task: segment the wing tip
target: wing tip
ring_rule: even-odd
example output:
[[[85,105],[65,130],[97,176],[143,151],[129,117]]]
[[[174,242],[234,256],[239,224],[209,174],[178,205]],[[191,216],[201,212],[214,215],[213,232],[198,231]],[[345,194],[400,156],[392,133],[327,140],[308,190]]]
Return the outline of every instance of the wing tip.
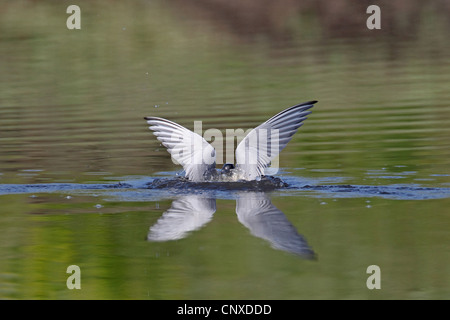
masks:
[[[145,116],[144,118],[143,116],[144,119],[148,121],[153,120],[164,120],[164,119],[156,117]]]
[[[301,106],[312,105],[316,104],[318,102],[317,100],[313,100],[311,101],[305,102],[298,105],[296,106]]]

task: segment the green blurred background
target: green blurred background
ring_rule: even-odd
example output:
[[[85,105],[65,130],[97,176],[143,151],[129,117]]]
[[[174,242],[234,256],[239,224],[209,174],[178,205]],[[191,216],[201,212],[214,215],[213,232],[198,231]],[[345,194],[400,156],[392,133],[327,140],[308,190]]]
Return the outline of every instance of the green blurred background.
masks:
[[[280,161],[284,174],[323,183],[346,183],[358,185],[402,185],[412,187],[450,188],[450,63],[450,1],[293,1],[158,0],[130,1],[0,1],[0,184],[75,183],[118,182],[178,169],[147,128],[143,116],[161,116],[193,129],[193,120],[203,120],[203,129],[252,128],[288,106],[310,100],[319,100],[308,120],[283,152]],[[319,255],[318,261],[309,261],[275,250],[262,240],[254,237],[236,220],[234,200],[220,199],[212,222],[183,240],[154,244],[144,241],[149,228],[171,204],[171,198],[155,200],[148,190],[138,196],[100,192],[0,194],[0,299],[206,299],[210,298],[265,299],[450,299],[449,196],[425,200],[359,196],[346,198],[308,192],[276,192],[271,198]],[[72,264],[81,266],[82,290],[67,290],[65,269]],[[366,268],[373,263],[381,266],[382,290],[368,290]],[[366,8],[372,3],[381,7],[381,30],[366,29]],[[66,7],[76,3],[81,9],[81,30],[68,30]]]

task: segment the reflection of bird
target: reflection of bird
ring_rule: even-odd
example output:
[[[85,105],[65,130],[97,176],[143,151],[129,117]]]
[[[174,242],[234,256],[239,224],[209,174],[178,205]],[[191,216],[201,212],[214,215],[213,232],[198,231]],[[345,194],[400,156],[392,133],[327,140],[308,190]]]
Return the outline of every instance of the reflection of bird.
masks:
[[[279,113],[249,132],[247,136],[240,142],[236,149],[236,167],[232,164],[225,164],[221,171],[217,172],[215,168],[216,164],[216,151],[203,137],[176,123],[162,118],[154,117],[145,117],[150,128],[175,160],[184,167],[187,178],[192,181],[202,181],[217,180],[224,176],[230,176],[237,180],[257,180],[263,175],[265,170],[286,146],[311,111],[307,111],[318,101],[312,101],[293,106]]]
[[[171,206],[154,225],[150,228],[147,239],[151,241],[164,241],[180,239],[186,237],[189,232],[200,228],[211,220],[216,210],[216,200],[204,198],[196,195],[190,195],[188,196],[184,196],[178,199],[174,200]]]
[[[236,211],[239,221],[250,230],[251,234],[257,237],[261,238],[270,242],[273,248],[296,254],[306,258],[314,258],[315,254],[309,246],[303,236],[299,234],[294,226],[289,222],[284,214],[272,204],[267,195],[263,193],[249,192],[245,193],[241,193],[236,203]]]

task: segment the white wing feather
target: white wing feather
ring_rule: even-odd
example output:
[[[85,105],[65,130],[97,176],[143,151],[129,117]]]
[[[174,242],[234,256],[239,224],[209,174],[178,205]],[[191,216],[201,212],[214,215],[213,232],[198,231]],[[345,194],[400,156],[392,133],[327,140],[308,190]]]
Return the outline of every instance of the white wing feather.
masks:
[[[203,198],[196,195],[189,195],[174,200],[171,206],[158,220],[150,229],[147,238],[150,241],[164,241],[181,239],[185,237],[191,232],[199,229],[211,220],[216,210],[216,200],[214,199]]]
[[[296,254],[306,258],[315,258],[314,252],[308,244],[305,238],[297,232],[297,229],[291,224],[283,213],[272,204],[269,197],[265,193],[251,192],[244,192],[239,194],[236,204],[236,211],[238,219],[244,226],[248,228],[253,235],[268,241],[273,248]]]
[[[176,123],[163,118],[151,117],[145,117],[146,120],[157,139],[163,144],[176,162],[182,165],[188,179],[195,182],[208,180],[210,175],[215,172],[216,158],[215,150],[204,138],[188,129]]]
[[[241,141],[236,149],[236,166],[244,180],[254,180],[263,175],[265,170],[270,164],[273,159],[278,156],[280,152],[284,149],[293,136],[302,125],[307,116],[312,112],[307,110],[312,108],[317,101],[308,102],[293,106],[279,113],[249,132],[249,134]]]

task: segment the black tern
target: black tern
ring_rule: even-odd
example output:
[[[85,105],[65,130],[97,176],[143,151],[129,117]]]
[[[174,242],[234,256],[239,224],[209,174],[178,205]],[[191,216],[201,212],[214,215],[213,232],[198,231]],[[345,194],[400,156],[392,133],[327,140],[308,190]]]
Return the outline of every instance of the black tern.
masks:
[[[311,112],[309,110],[318,101],[310,101],[290,107],[284,110],[250,131],[247,135],[238,145],[235,152],[236,166],[227,162],[221,170],[216,170],[216,152],[213,146],[206,141],[202,136],[176,123],[166,119],[157,117],[144,117],[156,137],[168,151],[176,162],[183,166],[185,177],[194,182],[213,181],[231,181],[244,180],[248,181],[259,180],[264,176],[265,170],[286,146],[292,137],[303,124]]]

